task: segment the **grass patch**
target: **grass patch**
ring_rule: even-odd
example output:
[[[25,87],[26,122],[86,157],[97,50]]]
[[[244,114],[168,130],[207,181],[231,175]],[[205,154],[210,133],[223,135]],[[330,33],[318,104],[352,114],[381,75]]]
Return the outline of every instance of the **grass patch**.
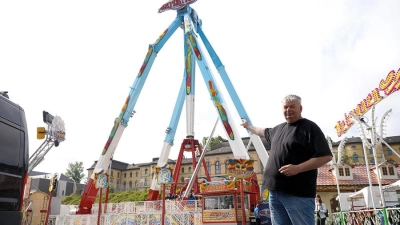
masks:
[[[146,201],[146,199],[148,195],[148,191],[147,189],[145,190],[138,191],[134,191],[132,190],[123,192],[109,193],[109,198],[108,202],[111,203],[116,203],[132,201]],[[61,203],[65,205],[79,205],[82,195],[73,194],[72,195],[66,196],[63,198]],[[96,197],[95,203],[99,203],[99,192]],[[102,200],[104,203],[105,199],[105,193],[103,193]]]

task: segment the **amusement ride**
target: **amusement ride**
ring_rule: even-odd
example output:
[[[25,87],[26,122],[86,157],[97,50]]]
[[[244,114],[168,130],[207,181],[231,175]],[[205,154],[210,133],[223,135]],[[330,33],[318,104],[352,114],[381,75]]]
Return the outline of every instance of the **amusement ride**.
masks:
[[[172,177],[173,179],[169,190],[170,194],[176,193],[176,183],[178,179],[184,152],[191,152],[193,168],[200,166],[196,164],[202,164],[205,170],[207,183],[212,182],[203,157],[197,162],[196,153],[204,154],[203,150],[201,145],[194,135],[195,78],[196,62],[200,70],[211,99],[224,130],[235,159],[232,159],[232,169],[235,163],[243,163],[251,160],[241,137],[236,127],[230,112],[215,79],[207,58],[209,56],[229,94],[241,119],[246,120],[251,124],[251,120],[244,107],[220,59],[202,29],[202,22],[194,9],[189,6],[197,0],[173,0],[166,3],[159,9],[159,14],[168,10],[177,10],[176,18],[154,43],[149,46],[146,56],[119,115],[115,120],[113,128],[97,162],[93,172],[87,183],[78,208],[75,213],[79,215],[90,214],[99,189],[97,179],[99,175],[107,173],[118,143],[134,112],[134,108],[157,55],[164,45],[179,27],[183,30],[184,60],[184,74],[170,122],[166,130],[166,135],[156,167],[157,171],[167,167],[168,158],[175,136],[184,103],[186,103],[186,137],[182,142]],[[239,176],[241,182],[248,186],[249,199],[251,205],[255,205],[260,200],[260,188],[255,174],[249,172],[248,176]],[[261,163],[265,166],[268,158],[268,154],[260,137],[249,132],[250,141],[257,153]],[[152,201],[158,200],[162,197],[160,193],[161,187],[156,176],[153,177],[147,200]],[[184,193],[185,198],[191,193],[196,195],[201,194],[197,174],[193,174],[189,184],[189,190]],[[244,206],[242,211],[235,213],[244,215]],[[240,190],[236,189],[231,192],[239,193]],[[235,180],[229,182],[239,182]]]

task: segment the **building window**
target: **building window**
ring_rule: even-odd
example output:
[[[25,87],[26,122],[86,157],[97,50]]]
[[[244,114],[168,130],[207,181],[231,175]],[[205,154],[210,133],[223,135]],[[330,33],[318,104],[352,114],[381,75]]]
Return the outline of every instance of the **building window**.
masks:
[[[181,182],[184,182],[184,177],[181,177]]]
[[[388,175],[388,172],[387,167],[382,167],[382,174],[386,176]]]
[[[390,175],[395,175],[394,168],[393,166],[388,166],[389,174]]]
[[[148,179],[146,177],[144,181],[144,186],[147,186],[148,184]]]
[[[359,158],[358,160],[359,156],[357,154],[353,154],[353,158],[352,156],[353,160],[354,163],[359,162]]]
[[[135,181],[135,187],[138,187],[138,181]]]
[[[215,173],[217,174],[221,174],[221,166],[219,161],[216,161],[215,164]]]
[[[130,176],[132,179],[132,172],[130,172]]]
[[[185,170],[183,166],[181,169],[182,173],[185,173]]]
[[[369,154],[373,154],[373,149],[371,148],[369,148]]]
[[[370,163],[375,163],[375,162],[374,158],[371,158]]]
[[[352,149],[356,149],[357,148],[356,145],[352,145],[351,147]]]
[[[126,182],[124,180],[123,185],[123,189],[127,190],[126,189]]]
[[[338,168],[338,172],[340,177],[349,177],[351,176],[351,172],[350,167],[346,166],[342,167],[340,167]]]
[[[392,150],[389,148],[387,148],[387,153],[388,155],[392,155]]]
[[[225,162],[225,173],[229,173],[228,172],[229,161],[227,159]]]
[[[120,173],[118,171],[117,173],[117,178],[121,177],[120,176]]]
[[[131,190],[132,186],[132,181],[129,181],[129,187]],[[137,182],[137,181],[136,180],[136,182]]]
[[[345,176],[350,176],[350,168],[346,167],[345,170]]]
[[[385,176],[394,176],[395,174],[394,167],[390,165],[386,166],[383,165],[381,169],[382,171],[382,175]]]
[[[113,176],[113,171],[111,171],[111,176]]]
[[[342,168],[338,168],[339,176],[344,176],[344,169]]]
[[[138,172],[136,170],[136,177],[138,177]]]
[[[206,166],[209,173],[211,173],[211,163],[210,162],[206,162]]]
[[[147,175],[148,171],[147,167],[145,170],[145,175]]]
[[[189,167],[188,170],[189,173],[193,172],[192,171],[191,167]]]
[[[124,178],[126,178],[126,173],[124,173]]]

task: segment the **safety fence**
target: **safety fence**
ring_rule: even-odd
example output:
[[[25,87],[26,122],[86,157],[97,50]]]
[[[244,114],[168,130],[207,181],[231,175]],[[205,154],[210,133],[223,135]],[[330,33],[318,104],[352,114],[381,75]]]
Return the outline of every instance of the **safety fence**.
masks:
[[[146,201],[142,202],[134,202],[114,203],[102,204],[100,214],[99,213],[99,205],[94,203],[92,210],[92,214],[88,215],[68,215],[50,216],[48,225],[97,225],[100,218],[100,225],[124,225],[139,224],[144,225],[157,224],[161,224],[163,207],[163,201]],[[165,209],[164,220],[166,224],[177,225],[183,224],[192,225],[202,225],[202,209],[200,201],[192,200],[188,200],[183,202],[171,200],[165,200]]]
[[[161,201],[144,201],[140,202],[134,202],[114,203],[102,204],[100,216],[98,214],[99,204],[94,204],[92,210],[92,214],[88,215],[68,215],[50,216],[48,225],[97,225],[99,217],[101,225],[124,225],[139,224],[144,225],[157,224],[161,224],[163,206]],[[330,213],[325,222],[326,225],[400,225],[400,208],[374,209],[351,211],[336,213]],[[202,210],[201,201],[189,200],[183,203],[178,201],[168,200],[165,203],[165,211],[164,220],[166,224],[177,225],[185,224],[190,225],[202,225]]]
[[[400,208],[386,208],[384,209],[374,209],[376,210],[371,209],[363,210],[351,211],[335,213],[330,213],[329,217],[325,220],[325,225],[400,225]]]

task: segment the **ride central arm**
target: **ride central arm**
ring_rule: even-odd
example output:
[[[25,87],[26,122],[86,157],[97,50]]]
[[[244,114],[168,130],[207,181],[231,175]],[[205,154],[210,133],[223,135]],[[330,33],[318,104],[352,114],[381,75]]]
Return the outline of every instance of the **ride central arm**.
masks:
[[[76,212],[76,214],[90,214],[92,206],[95,200],[98,190],[95,184],[95,175],[98,174],[107,172],[111,163],[113,155],[119,142],[124,130],[128,125],[129,120],[132,116],[134,111],[134,107],[137,101],[141,91],[148,76],[150,70],[157,54],[170,37],[180,25],[181,21],[177,17],[171,24],[160,36],[155,43],[150,45],[147,54],[126,100],[118,117],[115,119],[113,127],[106,143],[98,160],[91,176],[86,186],[80,202],[79,207]]]
[[[208,40],[200,25],[196,29],[199,35],[213,62],[213,63],[221,77],[234,104],[239,114],[240,118],[245,119],[251,126],[252,124],[250,118],[247,113],[233,85],[226,71],[226,70],[219,57]],[[265,166],[269,157],[267,152],[259,136],[255,135],[248,131],[250,139],[253,144],[262,163]]]

